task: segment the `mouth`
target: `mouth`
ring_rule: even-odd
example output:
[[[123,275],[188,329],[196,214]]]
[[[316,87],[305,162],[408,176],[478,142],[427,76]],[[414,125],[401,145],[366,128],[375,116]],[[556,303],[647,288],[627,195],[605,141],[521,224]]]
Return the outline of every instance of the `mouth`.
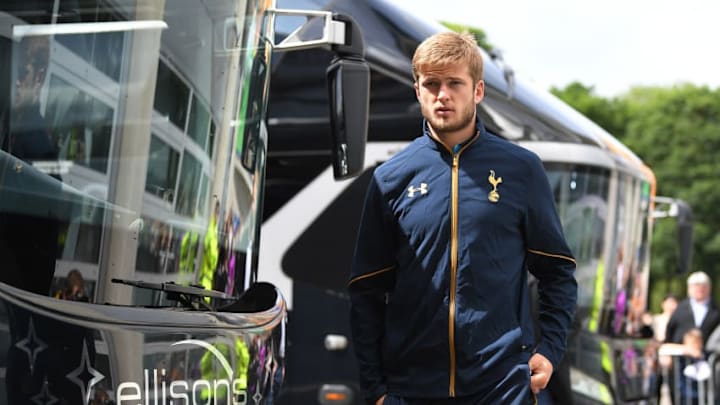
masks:
[[[436,115],[441,116],[447,116],[451,114],[454,110],[450,108],[446,107],[437,107],[439,108],[435,108],[434,112],[435,110]]]

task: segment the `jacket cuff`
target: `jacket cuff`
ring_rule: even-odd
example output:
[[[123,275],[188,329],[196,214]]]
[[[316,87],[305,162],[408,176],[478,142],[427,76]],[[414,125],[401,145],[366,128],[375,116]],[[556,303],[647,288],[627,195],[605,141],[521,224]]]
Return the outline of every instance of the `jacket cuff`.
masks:
[[[380,384],[376,386],[369,389],[365,391],[365,397],[367,404],[371,405],[375,405],[378,399],[387,393],[387,388],[385,384]]]
[[[562,355],[559,355],[551,346],[544,342],[542,342],[537,348],[535,352],[540,354],[544,356],[549,361],[550,361],[553,367],[553,370],[557,370],[559,362],[562,358]]]

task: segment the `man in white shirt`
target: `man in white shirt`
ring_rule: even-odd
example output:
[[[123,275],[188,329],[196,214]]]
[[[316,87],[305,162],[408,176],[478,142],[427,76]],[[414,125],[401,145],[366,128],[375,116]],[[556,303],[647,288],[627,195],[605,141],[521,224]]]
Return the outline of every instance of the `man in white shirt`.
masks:
[[[690,274],[687,281],[687,286],[688,298],[680,302],[677,308],[671,317],[666,328],[665,341],[672,343],[681,343],[685,333],[694,328],[698,328],[702,333],[703,339],[703,343],[705,343],[710,334],[720,322],[720,312],[711,298],[711,281],[709,277],[706,273],[700,271]]]

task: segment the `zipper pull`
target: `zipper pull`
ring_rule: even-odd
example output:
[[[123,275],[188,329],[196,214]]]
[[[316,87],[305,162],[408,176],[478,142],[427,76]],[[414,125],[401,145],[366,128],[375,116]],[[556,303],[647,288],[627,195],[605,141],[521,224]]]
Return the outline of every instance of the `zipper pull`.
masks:
[[[453,161],[453,167],[458,167],[459,153],[461,149],[461,144],[460,146],[459,144],[454,146],[452,151]]]

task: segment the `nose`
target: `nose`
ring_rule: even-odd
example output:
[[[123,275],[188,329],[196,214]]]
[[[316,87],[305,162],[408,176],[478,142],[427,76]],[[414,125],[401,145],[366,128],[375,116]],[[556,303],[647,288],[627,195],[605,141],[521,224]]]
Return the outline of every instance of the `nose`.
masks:
[[[442,84],[439,89],[438,94],[438,99],[441,100],[447,100],[449,97],[449,89],[447,85],[443,84]]]

